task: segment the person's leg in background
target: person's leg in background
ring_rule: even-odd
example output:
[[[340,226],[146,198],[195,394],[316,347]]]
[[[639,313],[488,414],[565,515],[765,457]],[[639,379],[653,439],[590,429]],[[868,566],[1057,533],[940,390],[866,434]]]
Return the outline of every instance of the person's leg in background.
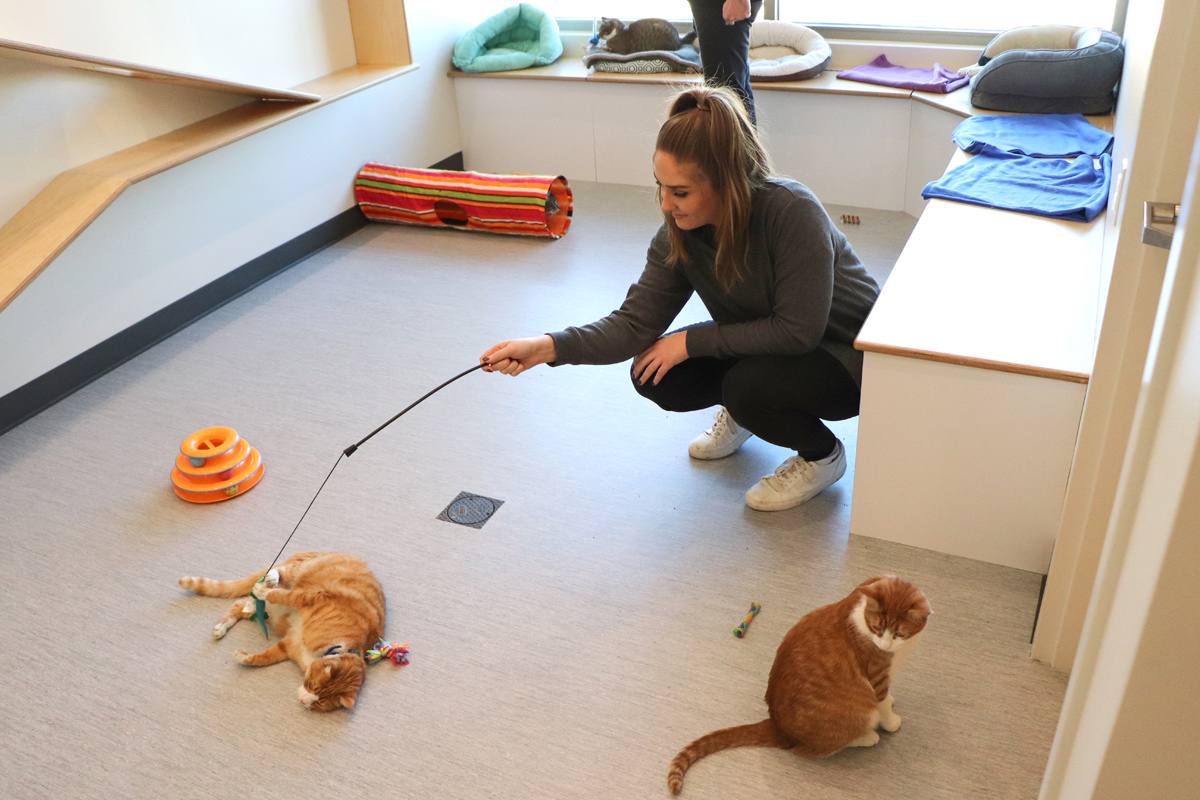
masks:
[[[761,10],[763,4],[762,0],[689,0],[693,15],[693,23],[698,38],[706,82],[730,87],[741,97],[752,122],[756,123],[754,100],[750,80],[748,55],[751,23]],[[727,6],[731,15],[742,14],[748,6],[749,16],[728,25],[725,16]]]

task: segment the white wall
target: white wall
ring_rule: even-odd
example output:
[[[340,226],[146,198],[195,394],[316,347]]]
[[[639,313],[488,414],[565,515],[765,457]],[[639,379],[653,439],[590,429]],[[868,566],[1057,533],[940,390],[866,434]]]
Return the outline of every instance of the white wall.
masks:
[[[421,69],[307,114],[141,182],[128,189],[0,315],[0,396],[7,394],[188,293],[353,206],[352,181],[359,167],[370,160],[425,167],[461,150],[453,83],[445,75],[456,38],[498,7],[496,2],[440,5],[410,2],[407,14],[413,59]],[[42,129],[81,130],[77,141],[61,137],[54,158],[77,157],[75,146],[95,152],[113,144],[98,144],[86,135],[90,112],[63,104],[43,117]],[[162,121],[155,111],[139,117],[134,102],[124,115],[113,113],[125,137],[140,124]],[[0,152],[31,148],[30,137],[8,124],[0,130]],[[166,87],[170,99],[196,93]],[[118,101],[110,93],[100,103],[110,111]],[[16,79],[9,85],[24,90],[24,84]],[[101,81],[124,82],[103,75]]]

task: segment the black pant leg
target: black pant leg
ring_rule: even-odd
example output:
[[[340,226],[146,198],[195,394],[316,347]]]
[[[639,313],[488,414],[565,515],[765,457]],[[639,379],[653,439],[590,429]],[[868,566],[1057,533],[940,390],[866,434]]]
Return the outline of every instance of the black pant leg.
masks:
[[[678,412],[693,411],[722,404],[722,382],[727,371],[736,363],[736,359],[720,359],[712,357],[698,357],[687,359],[669,370],[658,384],[654,385],[649,378],[644,385],[634,378],[631,366],[631,377],[635,390],[642,396],[654,402],[665,410]]]
[[[763,0],[752,0],[751,5],[751,17],[726,26],[722,13],[723,0],[689,0],[693,15],[693,23],[698,37],[706,83],[729,86],[741,97],[752,122],[756,124],[755,108],[749,73],[748,54],[751,24],[761,10]]]
[[[756,356],[740,359],[726,373],[722,383],[723,404],[737,423],[766,441],[795,450],[806,460],[817,460],[830,454],[836,446],[836,437],[821,420],[838,420],[858,416],[860,390],[850,373],[832,354],[820,348],[802,356]]]

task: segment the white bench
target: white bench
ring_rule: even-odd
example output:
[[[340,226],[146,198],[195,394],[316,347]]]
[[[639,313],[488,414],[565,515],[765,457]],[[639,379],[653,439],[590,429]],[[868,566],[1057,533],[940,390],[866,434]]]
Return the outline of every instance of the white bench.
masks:
[[[455,83],[466,168],[496,173],[561,174],[572,180],[652,186],[651,156],[658,129],[665,117],[669,98],[683,86],[699,84],[700,76],[680,74],[634,75],[589,72],[579,60],[564,58],[546,67],[500,73],[449,72]],[[954,150],[949,134],[969,111],[960,95],[918,97],[909,90],[842,80],[831,70],[810,81],[754,83],[759,129],[780,173],[802,180],[824,203],[898,211],[919,216],[924,206],[919,190],[938,177]]]
[[[1048,568],[1093,358],[1100,310],[1103,216],[1084,225],[919,197],[922,187],[965,159],[949,139],[960,120],[977,112],[964,89],[946,96],[843,81],[832,70],[809,82],[754,84],[759,126],[780,172],[799,178],[826,203],[906,212],[921,218],[855,345],[865,352],[863,398],[859,422],[851,532],[1037,572]],[[697,76],[592,74],[575,60],[565,59],[544,68],[486,75],[454,72],[466,166],[479,171],[565,174],[569,178],[651,186],[650,152],[669,97],[681,86],[700,82]],[[1111,131],[1111,117],[1091,119]]]
[[[865,353],[862,406],[859,422],[851,532],[1032,571],[1047,572],[1059,520],[1094,353],[1102,304],[1102,254],[1105,214],[1088,223],[1068,222],[934,199],[926,208],[855,343]],[[949,164],[952,169],[967,158],[958,152]]]

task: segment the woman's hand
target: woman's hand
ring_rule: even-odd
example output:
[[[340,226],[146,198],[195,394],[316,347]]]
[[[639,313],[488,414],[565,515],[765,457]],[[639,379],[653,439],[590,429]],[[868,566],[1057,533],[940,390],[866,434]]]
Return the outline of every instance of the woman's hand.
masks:
[[[484,368],[484,372],[498,372],[508,375],[515,376],[524,371],[540,364],[555,361],[557,356],[553,340],[548,334],[543,336],[503,341],[494,345],[483,354],[480,361],[489,364]]]
[[[750,0],[725,0],[722,11],[726,25],[731,25],[750,16]]]
[[[686,342],[686,331],[680,331],[661,338],[640,354],[634,362],[633,373],[639,384],[644,384],[648,379],[652,379],[652,384],[657,385],[670,369],[688,358]]]

